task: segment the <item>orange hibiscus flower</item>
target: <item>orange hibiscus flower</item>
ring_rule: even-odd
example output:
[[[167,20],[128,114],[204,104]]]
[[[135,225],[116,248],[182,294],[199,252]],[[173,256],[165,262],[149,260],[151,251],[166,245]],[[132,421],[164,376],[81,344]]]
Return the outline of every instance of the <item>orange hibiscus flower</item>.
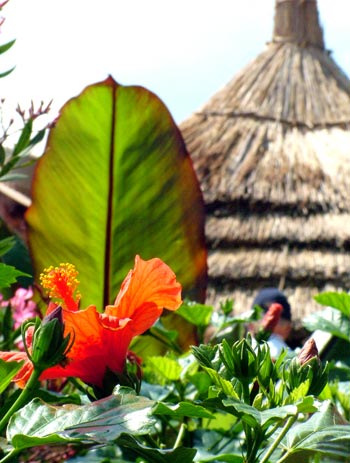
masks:
[[[47,275],[42,278],[43,285],[49,286],[50,296],[62,299],[64,331],[64,336],[71,335],[74,339],[72,346],[67,354],[65,364],[48,368],[40,376],[40,380],[67,377],[76,377],[89,384],[101,387],[103,383],[103,378],[108,370],[117,373],[122,373],[124,367],[129,345],[133,337],[143,333],[155,323],[162,313],[163,309],[175,310],[181,305],[181,286],[176,280],[175,275],[167,265],[158,258],[145,261],[136,255],[134,269],[129,272],[123,283],[114,304],[106,307],[104,313],[99,313],[94,305],[82,310],[78,310],[79,294],[74,299],[74,293],[76,289],[76,275],[74,267],[65,265],[55,269],[49,268]],[[33,368],[25,353],[1,352],[0,357],[4,360],[25,360],[25,364],[14,379],[20,387],[24,387],[30,375]],[[52,311],[52,305],[48,308],[48,313]]]

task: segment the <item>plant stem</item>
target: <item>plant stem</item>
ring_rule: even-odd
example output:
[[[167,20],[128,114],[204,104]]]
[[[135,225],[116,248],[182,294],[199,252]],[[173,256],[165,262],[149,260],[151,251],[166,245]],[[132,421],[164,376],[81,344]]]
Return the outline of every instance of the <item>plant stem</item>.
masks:
[[[246,459],[247,463],[252,463],[256,462],[256,457],[263,439],[263,435],[261,431],[257,428],[253,434],[253,439],[251,439],[251,446],[250,444],[249,449],[247,452],[247,457]]]
[[[277,438],[275,440],[268,450],[260,461],[260,463],[266,463],[270,457],[276,449],[284,437],[295,422],[296,421],[298,417],[298,412],[297,414],[289,417]]]
[[[42,372],[41,368],[40,370],[34,369],[25,387],[17,399],[10,408],[0,421],[0,433],[5,428],[9,420],[14,413],[25,404],[32,395],[37,386],[38,380]]]
[[[0,460],[0,463],[9,463],[14,460],[12,459],[15,458],[20,452],[21,451],[17,449],[13,449],[4,457]]]
[[[185,423],[182,423],[179,430],[176,440],[174,444],[173,449],[174,449],[178,448],[181,444],[185,433],[186,427],[187,427]]]

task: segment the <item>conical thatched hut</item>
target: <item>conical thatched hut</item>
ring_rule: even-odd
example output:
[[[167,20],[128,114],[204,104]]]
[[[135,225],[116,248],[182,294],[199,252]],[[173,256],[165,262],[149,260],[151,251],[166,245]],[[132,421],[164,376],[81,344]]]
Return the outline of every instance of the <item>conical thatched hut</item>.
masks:
[[[207,208],[206,235],[209,247],[208,265],[209,269],[208,301],[215,303],[222,299],[234,298],[237,311],[248,309],[257,291],[264,286],[279,286],[289,296],[295,316],[299,318],[319,306],[312,299],[313,295],[323,290],[350,289],[350,82],[325,48],[315,0],[276,0],[273,38],[265,50],[236,76],[203,107],[180,126],[200,181]]]

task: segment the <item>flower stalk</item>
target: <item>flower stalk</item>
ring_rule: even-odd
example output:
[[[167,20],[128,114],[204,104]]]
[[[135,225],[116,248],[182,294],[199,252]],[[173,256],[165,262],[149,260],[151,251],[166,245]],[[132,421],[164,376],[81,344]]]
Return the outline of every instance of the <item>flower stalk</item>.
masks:
[[[39,383],[39,378],[42,372],[42,370],[38,368],[34,368],[34,369],[25,387],[22,391],[20,395],[0,421],[0,433],[4,430],[13,414],[25,405],[33,396],[38,387]]]
[[[297,415],[290,416],[287,420],[280,433],[269,448],[268,450],[260,461],[260,463],[267,463],[270,457],[277,448],[289,430],[294,424],[297,420],[299,413],[295,414]],[[283,460],[282,459],[277,462],[278,463]]]

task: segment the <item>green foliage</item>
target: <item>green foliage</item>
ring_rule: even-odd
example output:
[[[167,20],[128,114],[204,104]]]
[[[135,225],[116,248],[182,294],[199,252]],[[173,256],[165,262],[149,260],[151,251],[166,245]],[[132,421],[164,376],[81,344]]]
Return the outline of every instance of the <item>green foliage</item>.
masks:
[[[350,358],[349,354],[350,342],[350,298],[348,293],[325,292],[314,297],[316,301],[327,308],[321,311],[309,315],[304,321],[304,325],[308,329],[322,334],[320,350],[320,355],[323,361],[327,360],[329,363],[329,381],[321,395],[323,399],[332,400],[339,408],[348,421],[350,418],[350,401],[349,397],[350,371]]]
[[[185,300],[181,306],[176,313],[183,318],[198,327],[206,327],[209,325],[213,311],[213,307],[206,305],[197,303],[193,301]]]
[[[350,446],[350,424],[339,423],[339,418],[336,410],[331,403],[325,402],[315,414],[307,421],[299,424],[290,430],[283,442],[284,450],[285,448],[283,462],[291,463],[293,461],[300,461],[301,455],[304,451],[310,454],[317,454],[334,457],[340,461],[348,461]],[[298,460],[294,460],[294,454]]]
[[[342,312],[345,316],[350,317],[350,295],[347,293],[341,292],[343,293],[328,292],[320,293],[313,298],[320,304],[326,306],[332,307]]]
[[[135,456],[141,457],[145,459],[144,461],[155,463],[190,463],[194,461],[194,457],[196,453],[195,449],[186,448],[164,449],[158,449],[146,446],[139,442],[135,437],[128,435],[123,435],[117,440],[118,444],[127,449],[132,450]],[[136,461],[133,458],[132,461]]]
[[[5,288],[10,286],[17,281],[18,277],[23,276],[31,276],[27,274],[16,269],[15,267],[11,266],[5,264],[0,262],[0,288]]]
[[[33,203],[28,211],[29,241],[34,260],[35,276],[39,275],[43,268],[63,262],[73,262],[80,274],[83,307],[93,303],[101,308],[113,302],[123,279],[133,264],[134,255],[139,254],[144,260],[157,256],[163,260],[174,270],[186,293],[197,300],[203,297],[206,277],[206,254],[204,246],[204,212],[201,193],[179,131],[165,107],[157,97],[141,87],[124,87],[110,79],[89,87],[79,96],[69,101],[63,108],[55,127],[50,131],[46,152],[38,163],[33,188]]]
[[[0,241],[0,257],[7,253],[8,252],[14,247],[15,243],[15,238],[12,236],[10,236],[1,240]]]
[[[193,347],[193,353],[181,354],[172,350],[165,356],[148,356],[145,362],[143,383],[139,397],[130,389],[118,387],[112,396],[89,403],[84,398],[82,406],[76,399],[69,400],[69,394],[47,395],[45,402],[38,398],[43,394],[38,390],[35,398],[13,414],[7,429],[7,437],[12,448],[9,457],[32,447],[72,443],[83,448],[92,444],[102,446],[106,460],[114,463],[143,461],[148,463],[172,461],[191,462],[265,463],[271,462],[288,463],[322,457],[335,457],[340,461],[347,462],[350,439],[350,426],[328,399],[321,400],[315,395],[319,392],[311,386],[316,378],[321,378],[319,384],[323,383],[328,370],[313,357],[302,366],[296,357],[292,360],[283,353],[273,362],[266,343],[258,344],[250,336],[230,343],[224,341],[218,344]],[[88,452],[81,461],[97,463],[97,452]],[[324,389],[325,396],[331,394],[328,384]]]
[[[27,448],[35,445],[65,443],[83,439],[89,442],[102,444],[114,440],[126,431],[136,435],[143,434],[153,430],[154,420],[150,414],[153,402],[143,397],[137,397],[131,390],[117,389],[115,393],[107,398],[86,405],[78,406],[74,405],[61,407],[45,404],[41,400],[35,399],[29,403],[13,416],[7,430],[7,436],[16,450]],[[35,421],[31,418],[35,416]]]
[[[2,394],[6,389],[9,385],[14,376],[18,373],[22,366],[23,362],[6,362],[0,359],[0,394]]]
[[[16,40],[12,40],[4,44],[0,45],[0,55],[6,52],[7,51],[14,45],[15,41]],[[6,77],[8,75],[12,72],[14,68],[11,68],[11,69],[0,73],[0,78]]]

